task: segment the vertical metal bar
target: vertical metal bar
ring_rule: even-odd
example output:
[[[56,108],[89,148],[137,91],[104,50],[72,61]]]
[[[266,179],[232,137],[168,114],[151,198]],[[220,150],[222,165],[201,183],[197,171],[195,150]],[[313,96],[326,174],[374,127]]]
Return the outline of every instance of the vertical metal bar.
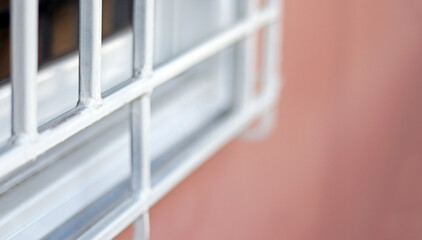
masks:
[[[247,106],[252,97],[253,83],[255,81],[256,77],[256,34],[253,34],[240,43],[240,50],[238,58],[240,62],[239,70],[239,83],[240,91],[238,91],[238,97],[236,103],[237,107],[242,108]],[[244,3],[243,10],[243,14],[247,17],[251,17],[257,12],[258,6],[258,0],[249,0]]]
[[[149,214],[150,213],[146,212],[136,221],[135,222],[133,226],[133,240],[148,240],[150,237],[150,225]]]
[[[257,48],[257,32],[249,36],[246,40],[246,67],[247,67],[246,72],[245,80],[244,95],[245,100],[243,101],[247,104],[252,100],[254,83],[257,79],[257,62],[256,58]],[[247,4],[247,17],[253,17],[257,13],[259,4],[259,0],[249,0]]]
[[[144,45],[145,37],[144,33],[145,27],[145,16],[146,2],[143,0],[133,0],[133,31],[134,35],[133,44],[133,62],[134,66],[133,71],[133,76],[135,79],[141,76],[144,63]]]
[[[279,45],[278,38],[279,40],[280,16],[279,21],[271,25],[264,29],[263,49],[263,71],[260,80],[262,84],[262,89],[260,94],[263,95],[270,94],[274,91],[278,91],[279,84],[278,81],[279,78],[277,69],[279,69],[279,64],[278,60],[281,53],[279,51]],[[275,113],[275,109],[267,109],[262,116],[258,125],[244,133],[243,136],[249,139],[261,139],[266,136],[270,133],[274,125]],[[279,0],[268,0],[266,7],[270,8],[279,9]]]
[[[101,24],[102,18],[102,0],[79,0],[80,8],[79,31],[79,85],[79,104],[86,106],[98,106],[101,102],[101,38],[102,28]]]
[[[154,40],[155,11],[155,0],[134,0],[134,17],[133,21],[134,41],[134,77],[136,78],[141,76],[144,77],[149,77],[152,73],[153,68]]]
[[[131,126],[131,140],[132,144],[131,148],[132,160],[132,188],[135,198],[144,198],[150,190],[150,160],[149,151],[150,117],[150,95],[146,95],[134,101],[131,105],[132,109]]]
[[[131,103],[131,178],[132,194],[134,198],[139,198],[142,187],[142,130],[140,124],[142,120],[142,104],[140,100],[136,100]]]
[[[279,45],[278,38],[281,18],[279,15],[279,20],[278,22],[267,27],[264,32],[264,54],[263,65],[264,65],[262,78],[263,82],[262,86],[263,92],[271,90],[277,82],[278,76],[279,63],[278,61],[280,53],[279,50]],[[280,8],[278,0],[268,0],[268,7],[278,9]]]
[[[11,3],[11,9],[12,35],[11,33],[12,51],[11,57],[12,67],[11,75],[12,81],[12,135],[14,139],[18,141],[24,138],[34,138],[37,134],[37,86],[36,81],[37,77],[38,49],[37,39],[38,19],[38,0],[13,0]]]
[[[132,141],[131,139],[132,167],[132,185],[133,197],[138,201],[144,200],[148,197],[151,187],[150,156],[149,152],[150,124],[150,95],[146,95],[134,101],[131,105],[132,109],[131,126],[131,133]],[[149,214],[145,214],[134,222],[134,226],[133,239],[140,240],[145,240],[149,239]]]
[[[233,89],[234,70],[235,56],[235,52],[233,48],[228,49],[224,50],[217,54],[217,60],[216,64],[218,65],[219,71],[217,71],[218,97],[222,103],[227,104],[231,104],[230,100],[232,96],[230,90]],[[221,29],[234,23],[237,19],[238,1],[218,0],[219,14],[218,24]]]
[[[151,187],[151,168],[150,163],[151,161],[149,152],[150,146],[150,113],[151,101],[150,97],[151,93],[148,93],[132,103],[132,127],[131,131],[132,139],[132,180],[134,195],[138,199],[144,199],[148,198]],[[145,79],[152,77],[153,69],[153,63],[155,8],[155,0],[134,0],[133,26],[134,36],[133,74],[134,79],[141,77]],[[140,240],[149,240],[149,214],[146,213],[134,222],[134,228],[133,239]]]

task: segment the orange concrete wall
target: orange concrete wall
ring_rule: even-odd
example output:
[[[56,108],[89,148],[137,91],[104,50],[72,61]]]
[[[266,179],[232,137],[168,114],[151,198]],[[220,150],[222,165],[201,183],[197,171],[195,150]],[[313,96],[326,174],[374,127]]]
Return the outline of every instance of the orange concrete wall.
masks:
[[[411,240],[422,239],[422,0],[285,0],[285,20],[283,70],[286,82],[279,108],[277,128],[267,140],[259,142],[233,141],[151,209],[151,240],[171,239],[176,240],[196,239],[205,240],[225,239],[238,240],[272,239],[303,240],[315,239],[328,240],[402,239]]]

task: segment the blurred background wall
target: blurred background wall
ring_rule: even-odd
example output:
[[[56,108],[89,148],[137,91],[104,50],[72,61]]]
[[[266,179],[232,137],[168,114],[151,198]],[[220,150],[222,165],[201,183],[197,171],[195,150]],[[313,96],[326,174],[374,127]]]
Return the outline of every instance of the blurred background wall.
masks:
[[[286,82],[278,108],[278,117],[276,129],[266,140],[257,142],[237,140],[227,146],[151,209],[151,240],[222,239],[285,239],[289,240],[330,239],[354,240],[377,239],[402,239],[411,240],[422,239],[422,10],[422,0],[286,0],[283,53],[283,74]],[[120,238],[126,237],[131,231],[126,231]]]

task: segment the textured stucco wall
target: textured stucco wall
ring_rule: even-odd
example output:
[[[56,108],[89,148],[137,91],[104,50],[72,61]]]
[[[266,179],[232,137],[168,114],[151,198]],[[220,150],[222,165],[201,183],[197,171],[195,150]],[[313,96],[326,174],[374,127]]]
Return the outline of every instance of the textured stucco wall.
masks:
[[[354,240],[377,239],[411,240],[422,239],[422,0],[285,0],[285,21],[283,67],[286,83],[279,106],[277,127],[268,139],[258,142],[235,141],[227,146],[155,206],[151,210],[151,240],[220,239],[285,239],[289,240],[330,239]]]

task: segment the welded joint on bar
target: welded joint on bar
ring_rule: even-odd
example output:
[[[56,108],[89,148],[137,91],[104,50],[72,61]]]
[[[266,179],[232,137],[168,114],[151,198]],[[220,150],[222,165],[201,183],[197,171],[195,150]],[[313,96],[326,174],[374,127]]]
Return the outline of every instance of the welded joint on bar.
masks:
[[[153,67],[144,67],[142,70],[141,75],[141,79],[146,80],[147,80],[147,81],[152,79],[154,74],[154,72],[152,68]],[[148,90],[148,92],[152,92],[153,89],[151,87],[151,90]]]

